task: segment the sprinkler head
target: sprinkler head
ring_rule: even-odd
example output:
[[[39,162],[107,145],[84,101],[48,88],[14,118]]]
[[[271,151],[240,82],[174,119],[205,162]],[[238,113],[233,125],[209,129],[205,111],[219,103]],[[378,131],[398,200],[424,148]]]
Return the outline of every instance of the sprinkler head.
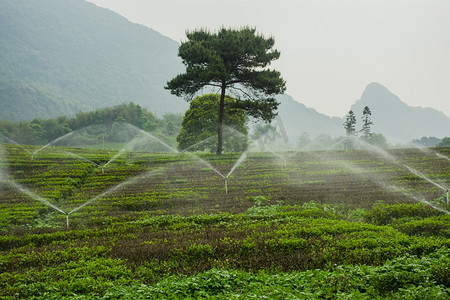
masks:
[[[69,228],[69,213],[66,213],[66,227]]]

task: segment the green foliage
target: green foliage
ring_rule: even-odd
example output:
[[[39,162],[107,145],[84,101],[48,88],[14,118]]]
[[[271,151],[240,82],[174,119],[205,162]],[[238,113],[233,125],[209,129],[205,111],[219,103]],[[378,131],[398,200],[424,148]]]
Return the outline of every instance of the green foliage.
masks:
[[[267,69],[268,65],[274,60],[278,59],[280,54],[277,50],[273,49],[274,43],[274,38],[265,38],[257,33],[255,28],[244,27],[239,30],[221,28],[216,34],[203,29],[190,32],[187,32],[187,41],[181,44],[178,54],[186,67],[186,73],[177,76],[167,83],[166,89],[170,90],[172,94],[179,96],[186,96],[189,102],[199,90],[205,87],[220,88],[220,100],[217,108],[218,122],[217,132],[218,136],[217,154],[222,155],[222,126],[225,113],[225,94],[232,94],[236,101],[233,106],[245,110],[248,115],[268,121],[275,117],[278,104],[272,96],[285,92],[285,82],[278,71]]]
[[[416,220],[409,218],[401,218],[396,222],[392,226],[398,230],[405,233],[410,235],[429,236],[440,236],[450,238],[450,215],[446,215],[442,216],[436,216],[430,217],[423,219]]]
[[[190,108],[186,112],[182,122],[182,127],[177,138],[179,150],[189,149],[189,151],[202,151],[207,150],[212,153],[217,151],[217,131],[219,95],[209,94],[194,99],[190,104]],[[240,109],[233,108],[234,99],[227,96],[225,98],[225,112],[223,122],[225,126],[224,134],[223,149],[226,152],[241,152],[246,150],[247,142],[247,130],[245,126],[246,119],[243,111]]]
[[[352,139],[350,138],[355,135],[356,118],[352,110],[350,110],[347,115],[344,123],[343,123],[347,138],[345,141],[345,147],[350,150],[354,148]]]
[[[22,120],[32,120],[38,116],[41,118],[51,118],[66,113],[74,114],[82,107],[75,101],[70,101],[70,99],[61,97],[52,93],[50,89],[47,90],[45,87],[37,83],[30,83],[19,81],[6,82],[2,80],[0,83],[0,119],[5,120],[10,120],[18,122]],[[14,69],[18,69],[17,64]]]
[[[205,86],[209,85],[222,88],[233,88],[241,84],[252,92],[260,92],[270,95],[281,93],[285,88],[285,84],[281,77],[279,72],[260,68],[265,68],[274,60],[279,58],[280,53],[273,49],[274,38],[265,38],[261,35],[256,34],[256,29],[245,27],[239,30],[221,28],[217,33],[211,33],[206,30],[199,30],[186,33],[188,40],[179,47],[179,55],[186,66],[186,73],[179,75],[167,83],[167,89],[178,96],[192,95]]]
[[[344,143],[346,149],[355,149],[354,141],[351,139],[358,133],[362,133],[360,139],[364,142],[375,146],[379,148],[387,148],[388,144],[385,137],[380,133],[375,133],[371,132],[371,125],[373,125],[371,118],[372,113],[369,107],[365,106],[362,113],[362,117],[363,125],[361,130],[356,131],[356,118],[354,113],[351,109],[346,117],[345,122],[343,123],[347,138]]]
[[[347,136],[350,136],[354,134],[355,132],[356,118],[352,110],[350,110],[347,115],[344,124],[344,128],[346,131]]]
[[[0,27],[3,33],[0,37],[0,70],[2,75],[0,85],[0,119],[13,121],[30,120],[37,118],[54,118],[62,114],[73,116],[80,111],[88,111],[102,107],[118,105],[126,101],[131,101],[150,108],[159,115],[168,112],[182,112],[187,107],[163,91],[163,87],[167,79],[182,70],[182,66],[176,56],[178,43],[146,27],[129,22],[117,14],[94,5],[88,2],[71,0],[56,3],[52,0],[43,0],[38,3],[20,0],[2,0],[0,14]],[[15,22],[22,19],[20,26]]]
[[[365,141],[367,142],[370,141],[372,135],[370,127],[373,123],[370,116],[372,114],[368,106],[365,106],[362,113],[362,119],[363,123],[362,132],[363,133],[361,138]]]
[[[436,147],[450,147],[450,137],[444,137],[441,142],[440,141],[437,145],[436,143]]]
[[[381,225],[386,225],[391,223],[398,219],[408,218],[409,217],[425,218],[442,215],[440,212],[427,205],[419,203],[413,204],[401,203],[391,205],[385,204],[378,204],[374,206],[370,212],[366,215],[366,219],[370,222],[374,224]]]
[[[374,146],[383,149],[388,148],[389,145],[384,135],[380,133],[372,133],[370,139],[369,138],[369,143]]]
[[[432,202],[443,208],[441,212],[426,204],[396,203],[410,200],[367,180],[365,172],[353,173],[343,166],[363,166],[393,184],[403,186],[401,195],[419,191],[430,198],[443,193],[393,165],[360,151],[312,152],[294,154],[286,166],[280,166],[268,153],[251,153],[229,178],[228,194],[224,193],[223,180],[198,160],[187,154],[159,154],[144,152],[122,153],[102,171],[98,165],[105,165],[117,151],[48,147],[32,159],[27,155],[40,147],[7,144],[2,147],[0,166],[4,180],[11,179],[67,211],[100,197],[70,215],[70,228],[65,228],[66,216],[6,184],[2,186],[0,209],[0,297],[5,299],[30,298],[83,298],[87,299],[116,298],[196,298],[200,297],[233,298],[329,298],[396,299],[400,298],[445,299],[449,297],[449,218],[445,211],[445,202]],[[445,180],[448,175],[440,160],[417,150],[392,150],[390,154],[399,156],[411,166],[420,167],[437,180]],[[198,155],[225,174],[241,155],[229,153],[220,157],[209,154]],[[373,205],[379,199],[385,199],[385,203]]]
[[[128,297],[135,299],[195,299],[202,298],[225,299],[251,298],[288,299],[382,299],[446,299],[450,294],[449,285],[437,285],[433,283],[438,279],[434,274],[432,264],[440,265],[448,260],[449,250],[444,248],[436,253],[423,258],[411,257],[401,257],[377,267],[354,266],[350,265],[338,266],[328,270],[313,270],[301,272],[281,273],[272,274],[262,271],[258,273],[252,273],[238,270],[212,269],[194,276],[172,276],[164,279],[152,286],[135,284],[131,286],[116,286],[109,289],[105,295],[105,299]]]
[[[137,128],[150,131],[170,144],[174,143],[173,139],[181,128],[181,116],[173,114],[165,114],[162,119],[157,118],[154,114],[133,103],[129,103],[89,112],[80,112],[73,118],[68,118],[64,116],[49,120],[37,119],[30,122],[26,121],[17,122],[3,121],[0,122],[0,141],[8,143],[13,142],[21,144],[44,145],[68,134],[73,133],[70,138],[59,141],[57,145],[62,146],[97,145],[102,148],[105,142],[107,144],[128,142],[132,136],[136,135],[136,129],[130,128],[129,123]]]
[[[441,139],[434,137],[425,137],[425,136],[418,139],[414,139],[410,142],[420,147],[439,147],[438,144],[442,142],[442,139]],[[450,147],[450,142],[449,145]],[[443,147],[445,147],[444,145]]]

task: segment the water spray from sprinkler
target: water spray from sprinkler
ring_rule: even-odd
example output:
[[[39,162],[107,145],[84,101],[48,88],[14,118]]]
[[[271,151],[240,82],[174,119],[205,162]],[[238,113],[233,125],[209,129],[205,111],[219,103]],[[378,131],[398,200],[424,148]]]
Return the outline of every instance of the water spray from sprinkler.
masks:
[[[68,137],[74,134],[77,131],[73,131],[71,132],[66,134],[60,137],[59,137],[45,145],[32,153],[31,154],[31,158],[33,161],[34,157],[34,154],[36,154],[43,150],[51,145],[55,144],[59,141]]]
[[[31,154],[33,153],[29,150],[25,148],[21,145],[19,144],[15,141],[0,133],[0,138],[2,138],[18,146],[30,154]]]
[[[447,189],[447,207],[449,204],[449,189]]]
[[[433,181],[427,177],[425,175],[410,167],[405,164],[404,165],[409,171],[417,176],[422,178],[431,183],[437,187],[443,190],[448,192],[448,189],[445,188],[439,184]]]
[[[450,161],[450,157],[449,159],[448,157],[441,154],[437,152],[435,152],[435,155],[439,157]]]

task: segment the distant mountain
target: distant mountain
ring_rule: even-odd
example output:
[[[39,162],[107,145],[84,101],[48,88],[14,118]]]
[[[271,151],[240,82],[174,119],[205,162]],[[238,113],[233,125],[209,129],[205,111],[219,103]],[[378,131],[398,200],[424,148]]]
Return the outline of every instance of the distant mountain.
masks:
[[[72,115],[81,110],[88,110],[132,101],[160,115],[166,112],[184,112],[188,105],[181,99],[172,95],[163,88],[167,81],[177,74],[183,72],[184,68],[177,55],[178,43],[149,28],[132,23],[123,17],[111,11],[82,0],[0,0],[0,119],[17,120],[55,117],[61,115]]]
[[[397,96],[393,94],[385,87],[375,82],[368,85],[365,89],[361,97],[351,108],[357,117],[357,128],[361,123],[361,117],[364,106],[368,106],[372,113],[372,121],[373,119],[372,131],[382,133],[392,143],[402,143],[411,141],[413,139],[420,138],[424,136],[432,136],[442,138],[446,136],[450,136],[450,118],[441,112],[431,108],[411,107],[400,100]]]
[[[295,145],[299,136],[304,132],[308,133],[312,137],[322,134],[326,134],[332,137],[340,136],[345,134],[345,131],[342,126],[343,120],[340,118],[333,118],[326,115],[322,114],[311,108],[306,107],[305,105],[294,100],[291,96],[285,94],[277,97],[278,102],[280,102],[278,112],[278,116],[280,117],[291,142]]]
[[[133,102],[160,116],[167,112],[183,112],[189,107],[185,101],[172,95],[164,88],[165,84],[177,74],[184,72],[184,67],[177,55],[178,43],[145,26],[132,23],[123,17],[111,11],[82,0],[0,0],[0,120],[29,120],[37,118],[52,118],[62,115],[72,116],[79,111],[86,111]],[[406,142],[425,136],[445,137],[450,135],[450,119],[442,113],[430,108],[409,107],[379,83],[370,83],[361,97],[351,108],[358,116],[358,127],[362,126],[360,116],[364,106],[369,106],[372,111],[373,131],[383,133],[391,143]],[[329,117],[303,105],[287,95],[282,95],[277,98],[281,104],[279,108],[279,116],[293,144],[304,131],[313,136],[327,134],[333,137],[344,135],[343,119]]]

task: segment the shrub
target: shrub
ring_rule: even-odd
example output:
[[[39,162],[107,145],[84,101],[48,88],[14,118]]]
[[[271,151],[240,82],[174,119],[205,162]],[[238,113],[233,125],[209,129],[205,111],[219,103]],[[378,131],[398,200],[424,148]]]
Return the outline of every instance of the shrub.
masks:
[[[425,218],[433,216],[442,215],[443,213],[429,206],[419,203],[414,204],[402,203],[398,203],[390,205],[384,204],[378,204],[372,207],[372,208],[366,215],[366,220],[374,224],[379,225],[386,225],[392,222],[397,219],[408,217],[414,217]]]

